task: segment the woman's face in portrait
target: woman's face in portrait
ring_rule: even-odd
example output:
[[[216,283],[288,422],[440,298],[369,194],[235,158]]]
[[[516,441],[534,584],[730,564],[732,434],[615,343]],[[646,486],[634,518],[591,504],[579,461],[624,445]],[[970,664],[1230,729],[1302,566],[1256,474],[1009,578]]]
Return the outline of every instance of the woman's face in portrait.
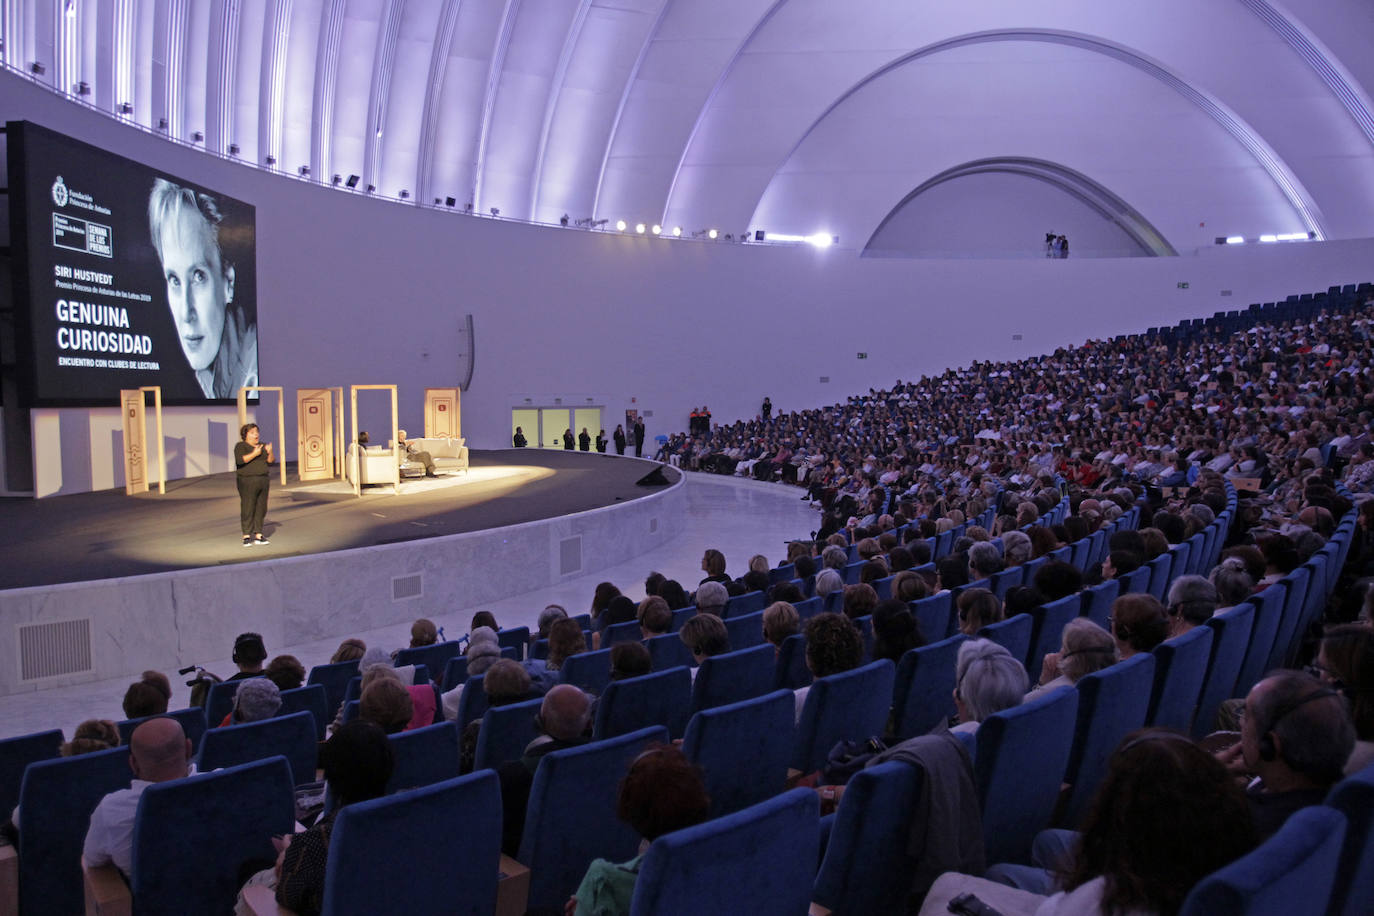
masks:
[[[218,353],[224,331],[226,307],[233,300],[234,268],[224,269],[211,225],[196,210],[181,205],[163,226],[161,232],[161,259],[168,300],[182,349],[191,368],[196,371],[208,370]]]

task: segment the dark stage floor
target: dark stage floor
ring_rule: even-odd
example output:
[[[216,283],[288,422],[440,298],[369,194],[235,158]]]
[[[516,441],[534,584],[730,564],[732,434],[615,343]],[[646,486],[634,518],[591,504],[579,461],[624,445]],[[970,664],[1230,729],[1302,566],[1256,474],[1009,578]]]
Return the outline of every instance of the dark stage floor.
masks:
[[[122,489],[42,499],[0,499],[0,523],[4,532],[4,559],[0,566],[0,589],[40,586],[318,553],[488,529],[557,517],[629,500],[655,492],[658,488],[636,486],[634,482],[655,467],[652,463],[576,452],[513,449],[470,453],[471,473],[435,481],[402,482],[401,493],[371,492],[359,499],[343,481],[297,483],[291,463],[285,488],[274,473],[265,530],[272,544],[245,548],[240,541],[237,494],[232,472],[168,483],[167,494],[124,495]],[[680,478],[676,470],[664,468],[670,482]]]

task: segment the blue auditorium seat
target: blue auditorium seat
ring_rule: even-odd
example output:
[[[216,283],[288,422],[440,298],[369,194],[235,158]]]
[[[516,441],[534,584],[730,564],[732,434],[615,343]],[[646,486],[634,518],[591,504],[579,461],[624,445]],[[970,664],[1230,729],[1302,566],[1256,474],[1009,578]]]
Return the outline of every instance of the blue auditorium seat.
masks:
[[[531,869],[528,908],[560,908],[576,889],[593,858],[601,857],[617,863],[634,857],[640,837],[615,815],[619,784],[632,761],[650,744],[668,742],[667,729],[653,727],[585,745],[553,751],[542,758],[534,775],[517,860]],[[814,819],[810,829],[814,837]]]
[[[764,609],[768,604],[767,594],[762,591],[755,591],[728,598],[722,617],[727,618],[751,614]]]
[[[1308,592],[1311,582],[1311,571],[1305,567],[1301,566],[1286,574],[1282,581],[1287,588],[1281,619],[1268,660],[1266,670],[1271,670],[1284,666],[1287,659],[1295,654],[1298,640],[1301,634],[1300,628],[1306,608]]]
[[[331,833],[322,912],[326,916],[372,913],[442,913],[466,916],[486,916],[495,912],[501,856],[501,802],[499,780],[494,772],[482,771],[387,797],[348,805],[340,810]]]
[[[907,899],[919,861],[908,852],[912,830],[911,819],[926,788],[925,770],[902,761],[888,761],[856,772],[847,783],[843,800],[837,811],[814,887],[813,900],[836,914],[878,914],[907,912]]]
[[[743,810],[662,836],[653,842],[643,858],[630,909],[630,916],[696,916],[704,913],[807,914],[819,854],[816,824],[820,801],[813,790],[796,789]]]
[[[317,684],[281,691],[280,696],[282,702],[278,715],[287,715],[303,711],[311,713],[315,724],[316,740],[321,741],[325,739],[326,726],[333,720],[333,711],[328,709],[326,691],[323,685]],[[191,737],[188,729],[187,734]]]
[[[989,862],[1026,863],[1029,859],[1031,843],[1036,833],[1048,825],[1058,800],[1071,745],[1079,694],[1072,688],[1064,687],[988,717],[976,731],[975,780],[982,810],[986,858]]]
[[[489,703],[484,687],[484,675],[477,675],[466,679],[460,696],[455,721],[459,730],[460,735],[470,722],[478,718],[482,717],[488,707]]]
[[[601,646],[609,648],[620,642],[640,642],[643,634],[642,628],[638,620],[609,625],[603,636]]]
[[[916,617],[922,633],[929,642],[939,641],[955,634],[956,627],[955,607],[952,592],[947,591],[908,603]]]
[[[1156,661],[1154,680],[1145,724],[1175,730],[1188,735],[1191,731],[1211,653],[1214,631],[1206,626],[1197,626],[1182,634],[1165,641],[1152,651]]]
[[[503,762],[520,759],[525,748],[538,734],[535,721],[543,701],[542,697],[505,705],[489,707],[483,715],[477,739],[473,769],[498,768]]]
[[[1120,583],[1120,594],[1139,593],[1148,593],[1151,578],[1155,570],[1147,564],[1126,575],[1115,577]]]
[[[812,597],[796,603],[794,605],[802,622],[822,612],[824,603],[823,599],[816,597]]]
[[[348,683],[359,674],[359,660],[317,665],[311,668],[306,681],[307,685],[321,684],[326,688],[327,704],[331,717],[343,703]]]
[[[106,794],[129,787],[132,779],[127,746],[31,763],[24,772],[19,798],[21,813],[18,849],[19,862],[19,909],[24,916],[65,916],[83,912],[83,883],[80,859],[91,813]]]
[[[855,669],[815,680],[809,688],[798,725],[791,766],[805,774],[817,770],[824,764],[831,748],[841,740],[861,741],[883,732],[889,711],[896,668],[890,660],[883,659]]]
[[[1206,622],[1206,626],[1215,632],[1207,672],[1205,676],[1192,732],[1199,739],[1214,730],[1217,712],[1222,702],[1236,695],[1237,683],[1254,623],[1255,610],[1253,604],[1246,602],[1215,615]]]
[[[203,738],[197,759],[197,768],[204,772],[254,761],[277,755],[284,755],[290,763],[295,786],[315,781],[318,744],[312,715],[307,711],[258,721],[210,729]]]
[[[1072,787],[1065,801],[1060,821],[1066,826],[1077,829],[1094,792],[1107,771],[1109,758],[1125,735],[1144,725],[1154,678],[1155,660],[1150,653],[1139,653],[1109,667],[1083,676],[1074,687],[1078,700],[1070,752],[1061,777]]]
[[[1354,916],[1368,912],[1370,901],[1374,899],[1374,764],[1348,777],[1333,788],[1325,801],[1326,805],[1344,814],[1347,819],[1347,830],[1337,870],[1336,882],[1328,912],[1334,916]]]
[[[683,665],[638,677],[610,682],[598,700],[593,734],[598,740],[614,737],[651,726],[662,726],[674,737],[681,735],[686,727],[690,714],[692,687],[689,669]]]
[[[978,633],[979,637],[991,640],[1006,649],[1016,660],[1024,665],[1026,659],[1030,651],[1031,639],[1034,621],[1030,614],[1018,614],[1005,620],[982,627]]]
[[[688,759],[701,768],[712,804],[711,816],[715,817],[736,811],[776,795],[784,789],[794,734],[794,696],[790,690],[777,690],[765,695],[700,711],[691,717],[684,736],[682,750]]]
[[[572,684],[592,693],[598,694],[602,692],[610,681],[611,666],[610,657],[611,649],[582,652],[564,659],[560,671],[560,682],[566,684]]]
[[[462,645],[460,640],[450,640],[421,647],[400,649],[396,654],[394,664],[398,667],[423,664],[430,671],[441,675],[445,673],[448,664],[451,659],[462,655]]]
[[[653,670],[658,671],[680,666],[694,667],[696,663],[692,654],[676,632],[649,638],[644,643],[649,651]]]
[[[1104,629],[1110,630],[1109,623],[1111,605],[1120,594],[1121,583],[1115,579],[1111,579],[1085,590],[1081,593],[1083,602],[1082,614]]]
[[[1033,682],[1040,676],[1044,655],[1058,651],[1062,643],[1062,636],[1065,626],[1080,615],[1082,600],[1078,592],[1045,604],[1029,612],[1034,624],[1029,651],[1025,658],[1026,669]]]
[[[130,883],[134,912],[156,916],[190,913],[231,915],[245,865],[276,859],[271,837],[292,833],[295,827],[292,771],[285,757],[275,756],[146,787],[140,798],[134,826]]]
[[[498,645],[503,649],[513,649],[515,653],[515,660],[520,661],[530,641],[530,630],[528,626],[521,626],[517,627],[503,628],[497,631]]]
[[[739,650],[764,645],[763,628],[763,612],[759,611],[751,614],[727,618],[724,622],[726,627],[729,644],[732,650]]]
[[[443,679],[440,685],[444,691],[449,691],[467,680],[467,657],[461,654],[450,659],[443,670]],[[531,658],[543,658],[547,656],[547,640],[543,640],[545,651],[543,656],[534,653],[532,648]]]
[[[958,647],[970,637],[958,634],[949,638],[907,651],[900,660],[894,679],[892,715],[896,737],[901,740],[926,733],[937,724],[948,719],[956,712],[952,693],[954,685]]]
[[[990,578],[990,587],[993,593],[1000,599],[1004,599],[1008,590],[1013,587],[1021,585],[1024,580],[1025,572],[1024,567],[1018,565],[993,574]]]
[[[460,758],[460,734],[455,722],[449,721],[401,732],[388,736],[395,758],[395,768],[386,788],[388,794],[431,784],[459,776]]]
[[[779,647],[775,662],[774,687],[794,690],[806,686],[812,682],[812,676],[806,664],[805,655],[805,636],[801,632],[787,637]]]
[[[1242,697],[1269,670],[1268,663],[1277,638],[1287,597],[1287,590],[1281,580],[1263,591],[1251,596],[1248,602],[1255,606],[1255,616],[1249,643],[1235,686],[1236,694]]]
[[[1324,913],[1333,890],[1346,826],[1344,814],[1322,805],[1300,809],[1288,819],[1276,834],[1253,851],[1201,880],[1186,897],[1180,910],[1180,916],[1250,916],[1254,914]]]
[[[759,645],[706,658],[702,662],[693,683],[692,713],[699,711],[764,695],[772,690],[775,671],[775,651],[772,645]]]
[[[52,729],[0,740],[0,817],[7,817],[17,803],[25,769],[30,763],[57,758],[60,753],[60,748],[65,739],[61,729]],[[127,744],[127,740],[121,731],[121,743]]]
[[[204,708],[196,706],[168,712],[166,716],[173,718],[180,722],[187,737],[192,743],[192,747],[198,747],[201,739],[207,728]],[[116,723],[122,744],[128,744],[133,732],[140,724],[158,716],[148,716],[135,719],[125,720]]]

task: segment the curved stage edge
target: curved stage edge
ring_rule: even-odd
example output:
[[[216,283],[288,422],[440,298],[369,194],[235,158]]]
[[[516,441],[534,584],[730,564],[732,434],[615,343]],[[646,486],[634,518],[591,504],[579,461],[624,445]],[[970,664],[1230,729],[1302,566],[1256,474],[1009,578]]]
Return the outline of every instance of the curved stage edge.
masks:
[[[638,498],[557,517],[439,537],[238,564],[0,591],[0,656],[13,661],[0,667],[0,696],[125,676],[148,668],[168,670],[203,659],[218,658],[239,632],[261,632],[268,645],[293,645],[377,628],[514,596],[622,563],[668,542],[683,531],[686,507],[685,482],[681,474],[671,485]],[[644,460],[645,472],[658,464]]]

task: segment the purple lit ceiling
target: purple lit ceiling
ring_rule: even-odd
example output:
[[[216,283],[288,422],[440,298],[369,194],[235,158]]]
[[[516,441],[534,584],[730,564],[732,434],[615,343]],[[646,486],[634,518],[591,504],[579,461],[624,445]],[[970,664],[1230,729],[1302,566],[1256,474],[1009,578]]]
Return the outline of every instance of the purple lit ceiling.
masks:
[[[55,87],[148,127],[248,162],[328,183],[336,174],[421,206],[450,197],[462,208],[545,222],[592,217],[704,229],[835,234],[858,249],[914,190],[975,163],[1037,163],[1045,175],[1067,174],[1131,209],[1138,221],[1176,250],[1210,244],[1217,235],[1310,232],[1323,239],[1374,236],[1374,6],[1366,0],[1154,0],[1132,3],[1097,0],[72,0],[0,0],[4,61]]]

